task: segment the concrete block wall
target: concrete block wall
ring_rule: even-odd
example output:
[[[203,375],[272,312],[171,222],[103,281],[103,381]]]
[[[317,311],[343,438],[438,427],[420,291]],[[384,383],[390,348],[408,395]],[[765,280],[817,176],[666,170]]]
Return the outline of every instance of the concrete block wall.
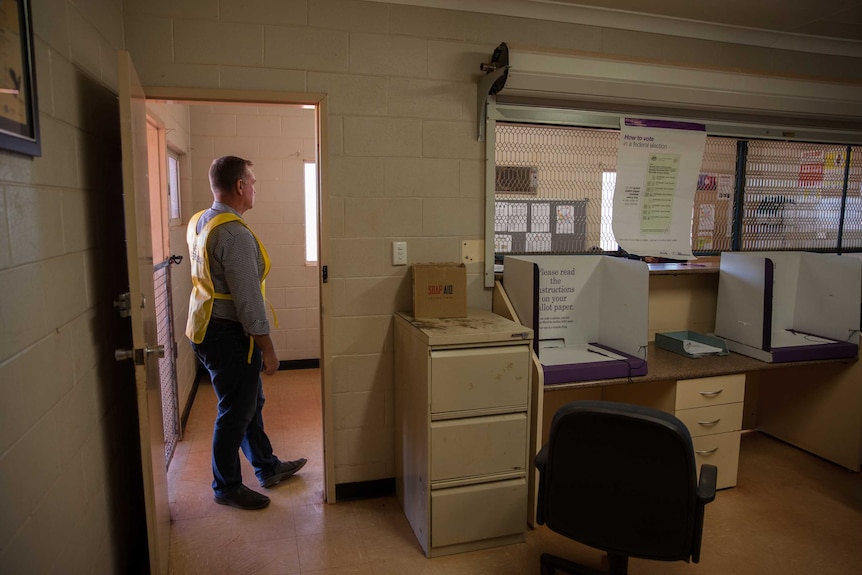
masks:
[[[0,150],[0,437],[0,573],[113,573],[146,561],[145,532],[133,370],[130,362],[119,364],[113,358],[114,349],[130,346],[129,320],[120,319],[112,303],[127,286],[123,224],[116,52],[124,47],[122,0],[31,0],[42,154],[34,158]]]
[[[409,261],[458,261],[463,239],[484,239],[483,147],[476,139],[475,85],[480,65],[501,41],[552,49],[573,49],[623,57],[650,58],[690,65],[745,68],[764,73],[860,76],[857,58],[810,54],[690,38],[541,20],[352,0],[232,0],[173,3],[136,0],[126,3],[127,44],[145,85],[322,92],[328,96],[329,214],[329,269],[333,293],[332,326],[333,398],[335,437],[335,483],[346,483],[387,478],[394,475],[392,344],[391,313],[411,308],[409,268],[391,266],[391,241],[407,240]],[[480,263],[468,267],[468,305],[489,309],[491,293],[483,287]]]

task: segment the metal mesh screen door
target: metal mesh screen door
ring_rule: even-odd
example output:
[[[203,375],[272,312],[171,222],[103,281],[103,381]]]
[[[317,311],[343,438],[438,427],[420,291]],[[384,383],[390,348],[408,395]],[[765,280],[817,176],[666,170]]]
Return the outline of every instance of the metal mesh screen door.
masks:
[[[165,457],[166,467],[169,465],[178,441],[181,437],[181,430],[179,420],[176,367],[175,360],[177,356],[174,336],[171,292],[170,269],[171,260],[168,259],[154,267],[155,297],[155,305],[157,321],[158,343],[164,347],[164,357],[159,360],[161,389],[162,415],[165,444]]]

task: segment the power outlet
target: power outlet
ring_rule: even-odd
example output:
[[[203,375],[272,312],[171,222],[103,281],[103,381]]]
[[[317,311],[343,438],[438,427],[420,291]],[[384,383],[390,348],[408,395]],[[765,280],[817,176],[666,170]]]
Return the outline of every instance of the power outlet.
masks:
[[[403,241],[396,241],[392,243],[392,266],[401,266],[407,264],[407,244]]]

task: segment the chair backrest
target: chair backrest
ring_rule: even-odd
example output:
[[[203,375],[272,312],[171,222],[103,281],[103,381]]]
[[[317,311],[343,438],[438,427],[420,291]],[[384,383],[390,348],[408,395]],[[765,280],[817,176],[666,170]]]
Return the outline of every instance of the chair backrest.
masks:
[[[603,401],[579,401],[562,406],[554,415],[547,447],[547,463],[542,475],[541,515],[549,528],[568,537],[609,553],[658,560],[690,560],[697,515],[697,473],[691,436],[683,423],[672,415],[646,407]]]

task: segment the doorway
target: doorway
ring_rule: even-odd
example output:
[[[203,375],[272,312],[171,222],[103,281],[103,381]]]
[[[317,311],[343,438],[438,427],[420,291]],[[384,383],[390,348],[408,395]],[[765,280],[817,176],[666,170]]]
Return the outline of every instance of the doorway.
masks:
[[[180,419],[176,363],[178,348],[174,330],[171,272],[170,267],[179,263],[182,258],[171,255],[169,236],[169,223],[175,213],[174,198],[178,192],[176,179],[171,176],[178,173],[178,154],[169,152],[164,122],[148,114],[146,118],[149,201],[153,261],[154,303],[158,343],[165,351],[159,359],[159,366],[163,431],[165,447],[165,466],[169,467],[178,441],[182,439],[182,427]]]
[[[179,197],[165,202],[167,207],[179,206],[180,218],[166,216],[168,253],[187,256],[185,244],[185,223],[192,214],[209,206],[212,200],[207,181],[208,166],[214,157],[231,154],[251,159],[258,181],[258,196],[255,208],[245,218],[267,247],[273,260],[273,271],[267,284],[267,297],[278,310],[279,327],[272,330],[277,350],[291,350],[293,355],[278,353],[283,365],[297,363],[304,367],[319,366],[322,425],[320,431],[324,447],[325,501],[334,502],[334,476],[328,443],[332,438],[326,400],[329,376],[325,363],[327,344],[327,319],[323,313],[329,288],[320,277],[328,251],[325,239],[328,229],[325,188],[326,147],[324,143],[326,99],[322,94],[241,93],[215,90],[146,89],[148,111],[162,121],[168,147],[189,151],[179,165]],[[316,166],[316,243],[317,261],[310,261],[305,250],[305,219],[304,201],[306,168],[310,164]],[[196,377],[193,355],[185,342],[180,342],[177,358],[179,409],[187,417],[188,410],[184,402],[192,397],[191,383]],[[182,340],[188,301],[180,301],[180,295],[187,299],[188,268],[180,265],[174,272],[174,325]],[[176,107],[187,107],[189,120],[184,134],[175,114]],[[300,197],[278,197],[285,188],[296,185]],[[308,323],[306,331],[283,329],[302,322]],[[295,132],[303,130],[311,136],[295,137]],[[206,125],[202,130],[192,129],[194,123]]]

